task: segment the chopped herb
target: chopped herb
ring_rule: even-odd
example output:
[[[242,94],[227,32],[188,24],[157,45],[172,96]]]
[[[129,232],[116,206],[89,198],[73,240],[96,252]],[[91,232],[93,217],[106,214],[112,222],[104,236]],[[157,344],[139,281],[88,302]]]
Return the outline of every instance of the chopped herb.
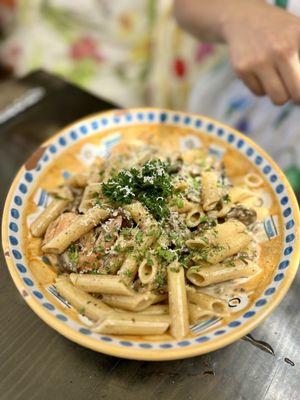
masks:
[[[83,315],[85,314],[85,307],[81,307],[83,308],[80,308],[79,313]]]
[[[158,238],[160,237],[161,233],[162,232],[158,229],[152,229],[145,235],[149,236],[152,236]]]
[[[182,198],[177,198],[177,204],[178,208],[182,209],[184,206],[184,202]]]
[[[172,194],[172,188],[171,177],[168,171],[168,164],[158,159],[147,161],[139,170],[135,168],[121,170],[116,176],[110,179],[105,183],[102,184],[102,193],[113,202],[120,205],[132,203],[134,200],[138,200],[146,206],[156,219],[162,219],[169,216],[169,210],[167,206],[166,198]]]
[[[238,259],[242,261],[244,264],[248,265],[248,260],[247,262],[248,256],[247,254],[240,254],[238,257]]]
[[[90,273],[92,274],[99,275],[107,275],[107,272],[102,270],[100,271],[99,272],[99,268],[97,268],[93,269]]]
[[[97,269],[93,269],[91,272],[91,274],[99,274],[99,273]]]
[[[106,242],[110,242],[113,238],[114,237],[110,234],[105,234],[104,237],[104,241]]]
[[[116,254],[121,253],[122,249],[120,245],[121,244],[116,244],[118,245],[115,245],[113,249]]]
[[[206,166],[206,162],[204,158],[203,160],[201,160],[199,161],[199,165],[201,168],[205,168]]]
[[[206,215],[204,215],[200,217],[200,224],[203,223],[207,222],[208,218]]]
[[[233,260],[229,260],[225,262],[226,265],[230,267],[235,267],[235,264]]]
[[[148,255],[147,258],[147,265],[152,266],[154,265],[153,259]]]
[[[124,272],[124,275],[130,278],[132,275],[132,271],[131,271],[128,269],[127,268]]]
[[[157,274],[156,279],[155,277],[155,281],[159,286],[163,286],[165,284],[166,280],[164,276],[160,274]]]
[[[223,203],[229,203],[231,200],[229,194],[225,194],[222,198]]]
[[[197,191],[201,190],[200,189],[200,183],[201,182],[197,181],[194,177],[192,181],[193,188]]]
[[[137,232],[137,233],[135,237],[137,243],[140,244],[142,242],[143,238],[143,233],[144,232],[141,231]]]
[[[172,267],[169,269],[173,272],[177,273],[181,270],[180,269],[179,267],[175,268],[176,267]]]
[[[193,271],[198,272],[200,268],[200,265],[195,265],[191,267],[190,270]]]
[[[170,263],[176,259],[177,257],[177,255],[175,251],[170,249],[166,249],[161,247],[158,247],[156,252],[157,256],[161,258],[163,260],[169,263]]]
[[[77,265],[79,257],[77,246],[75,244],[71,244],[69,247],[68,252],[68,256],[71,263]]]
[[[203,236],[200,237],[200,238],[207,246],[209,243],[209,239],[207,237]]]
[[[129,236],[131,236],[131,229],[129,228],[122,228],[120,232],[122,236],[123,235],[128,237]]]
[[[105,250],[103,246],[102,245],[98,245],[100,246],[97,246],[95,250],[96,252],[104,255],[105,254]]]
[[[53,195],[54,199],[61,200],[68,200],[66,198],[59,195],[59,194],[55,194]]]

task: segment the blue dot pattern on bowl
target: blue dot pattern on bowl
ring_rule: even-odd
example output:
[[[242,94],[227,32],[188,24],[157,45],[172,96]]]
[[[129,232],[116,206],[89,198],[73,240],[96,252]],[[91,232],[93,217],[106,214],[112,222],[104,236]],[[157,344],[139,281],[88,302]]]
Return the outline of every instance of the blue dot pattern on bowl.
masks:
[[[23,274],[27,272],[27,271],[26,267],[22,264],[18,263],[16,263],[16,266],[19,271],[19,272]]]
[[[264,292],[264,296],[257,300],[254,305],[239,318],[231,322],[223,329],[217,329],[206,335],[193,338],[180,341],[144,343],[126,340],[121,340],[107,336],[97,335],[93,333],[88,329],[77,324],[76,328],[78,332],[104,342],[125,347],[136,347],[147,350],[154,349],[169,350],[175,348],[182,348],[215,340],[219,337],[242,325],[255,315],[261,309],[269,303],[270,297],[274,295],[285,276],[285,272],[290,264],[289,260],[294,250],[295,233],[294,235],[295,224],[287,190],[274,169],[267,161],[242,138],[229,129],[221,127],[197,116],[188,116],[179,112],[152,110],[141,111],[137,110],[125,114],[111,113],[104,117],[88,120],[79,126],[75,125],[54,139],[42,157],[35,170],[25,171],[23,177],[20,178],[18,187],[13,196],[13,202],[9,214],[9,232],[10,254],[15,264],[16,268],[28,290],[34,297],[48,312],[53,313],[55,318],[65,324],[69,324],[74,330],[74,323],[65,315],[57,312],[56,306],[46,301],[44,296],[36,284],[30,272],[22,262],[22,252],[20,246],[19,222],[23,204],[26,200],[37,174],[43,171],[44,165],[58,155],[69,145],[81,140],[82,135],[92,135],[120,124],[145,123],[151,122],[177,124],[182,124],[218,137],[243,153],[257,166],[273,188],[283,208],[282,213],[285,219],[285,247],[283,251],[283,257],[279,263],[277,271],[272,282]]]
[[[25,180],[30,183],[31,181],[32,183],[33,178],[32,174],[28,172],[26,172],[24,176]]]
[[[33,293],[38,299],[42,299],[44,297],[42,293],[40,291],[34,290]]]
[[[20,215],[18,210],[14,208],[12,208],[11,211],[11,216],[16,219],[18,219]]]
[[[14,222],[10,222],[9,227],[9,229],[13,231],[14,232],[18,232],[19,229],[17,224]]]
[[[84,328],[79,328],[79,332],[85,335],[90,335],[91,333],[92,332],[88,329]]]
[[[66,316],[62,314],[57,314],[56,317],[58,319],[65,322],[68,320]]]

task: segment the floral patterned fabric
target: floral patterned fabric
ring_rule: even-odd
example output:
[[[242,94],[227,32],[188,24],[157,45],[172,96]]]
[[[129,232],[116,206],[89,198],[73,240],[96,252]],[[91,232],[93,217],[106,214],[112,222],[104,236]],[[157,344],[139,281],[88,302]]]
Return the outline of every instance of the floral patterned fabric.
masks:
[[[0,58],[3,63],[13,66],[16,75],[20,76],[36,68],[45,68],[95,93],[126,107],[134,106],[151,105],[178,108],[185,108],[188,94],[196,76],[208,68],[222,50],[217,50],[214,46],[199,43],[178,28],[172,15],[172,0],[78,0],[74,1],[64,0],[0,0],[2,7],[2,25],[6,26],[6,38],[0,45]]]

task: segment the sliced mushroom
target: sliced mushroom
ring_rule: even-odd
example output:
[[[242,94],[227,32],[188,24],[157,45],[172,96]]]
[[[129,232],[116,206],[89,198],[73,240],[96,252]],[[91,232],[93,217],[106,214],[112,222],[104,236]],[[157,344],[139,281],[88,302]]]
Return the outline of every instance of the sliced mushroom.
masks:
[[[243,223],[247,226],[255,222],[256,221],[257,215],[256,211],[252,209],[249,209],[241,205],[238,205],[230,209],[226,216],[226,219],[236,219]]]

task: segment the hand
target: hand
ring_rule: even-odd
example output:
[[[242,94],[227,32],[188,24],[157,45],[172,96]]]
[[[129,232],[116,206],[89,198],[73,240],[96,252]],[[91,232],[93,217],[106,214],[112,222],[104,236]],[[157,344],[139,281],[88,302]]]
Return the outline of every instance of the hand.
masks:
[[[275,105],[281,105],[290,100],[300,104],[300,19],[278,8],[271,6],[260,0],[249,0],[238,3],[233,0],[226,9],[222,24],[223,39],[229,44],[231,62],[238,77],[243,80],[253,93],[259,96],[268,95]]]

